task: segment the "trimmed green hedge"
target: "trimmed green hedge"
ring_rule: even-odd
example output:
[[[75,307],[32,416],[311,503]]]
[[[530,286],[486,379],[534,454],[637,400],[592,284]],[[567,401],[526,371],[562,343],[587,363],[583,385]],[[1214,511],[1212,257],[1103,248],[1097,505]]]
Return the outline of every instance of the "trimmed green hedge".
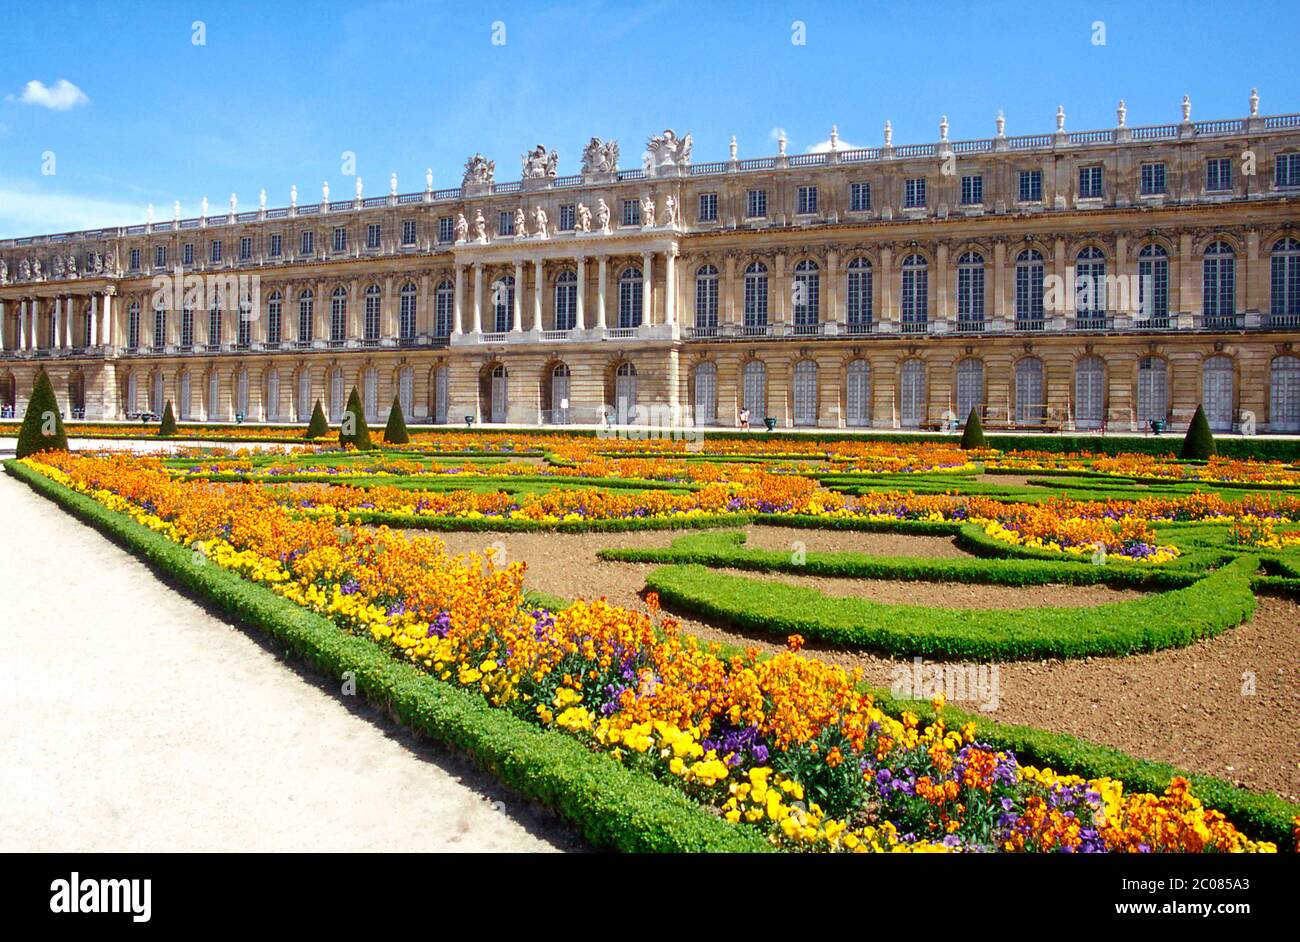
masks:
[[[181,588],[275,640],[285,650],[323,674],[339,681],[350,672],[364,698],[418,733],[469,755],[475,763],[526,798],[542,802],[575,825],[594,845],[628,851],[671,852],[706,851],[757,852],[771,847],[754,829],[730,824],[668,785],[628,769],[608,755],[592,751],[564,732],[542,729],[502,709],[491,707],[480,695],[442,682],[410,664],[396,659],[368,638],[347,634],[334,623],[224,569],[207,563],[185,548],[92,500],[12,461],[5,463],[7,471],[132,552]]]
[[[395,529],[418,529],[442,531],[491,532],[547,532],[570,533],[601,532],[627,532],[645,530],[701,529],[742,526],[751,522],[749,515],[742,514],[635,518],[618,518],[547,522],[516,518],[488,517],[477,518],[409,515],[374,511],[351,511],[348,516],[353,521],[369,525],[385,525]]]
[[[1121,655],[1186,645],[1197,639],[1211,637],[1250,618],[1256,601],[1249,585],[1259,562],[1255,557],[1243,557],[1187,587],[1132,601],[1106,604],[1089,608],[1040,608],[997,610],[966,610],[883,604],[856,597],[828,597],[813,589],[716,572],[699,565],[668,566],[650,572],[646,586],[658,593],[665,606],[696,613],[749,630],[785,637],[795,633],[845,647],[877,650],[892,655],[927,656],[942,659],[1004,660]]]
[[[745,535],[742,531],[719,531],[678,537],[669,548],[610,548],[599,551],[598,557],[611,561],[642,563],[698,564],[706,566],[840,578],[989,584],[1018,586],[1052,584],[1084,585],[1089,584],[1156,589],[1185,588],[1196,581],[1196,575],[1150,567],[1097,566],[1087,562],[873,556],[854,552],[825,553],[811,552],[804,554],[802,561],[796,561],[790,551],[753,549],[744,547]]]

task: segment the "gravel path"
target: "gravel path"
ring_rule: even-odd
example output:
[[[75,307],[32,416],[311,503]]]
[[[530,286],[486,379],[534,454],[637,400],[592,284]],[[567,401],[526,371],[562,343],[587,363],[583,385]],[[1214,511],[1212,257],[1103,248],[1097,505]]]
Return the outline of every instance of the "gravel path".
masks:
[[[552,815],[522,801],[457,758],[422,743],[362,704],[286,664],[248,635],[167,587],[136,559],[6,475],[0,474],[0,566],[8,590],[0,650],[6,678],[0,690],[0,852],[289,851],[536,851],[581,849],[582,843]]]

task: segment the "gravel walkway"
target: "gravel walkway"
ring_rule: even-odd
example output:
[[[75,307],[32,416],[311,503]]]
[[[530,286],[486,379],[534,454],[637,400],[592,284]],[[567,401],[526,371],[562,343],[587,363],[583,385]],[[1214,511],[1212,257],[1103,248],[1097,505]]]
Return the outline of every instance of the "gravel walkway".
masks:
[[[520,801],[458,758],[421,743],[368,707],[286,664],[242,631],[170,589],[133,557],[4,474],[0,474],[0,566],[8,591],[0,652],[6,675],[0,693],[0,852],[287,851],[533,851],[582,849],[580,841],[552,815]]]

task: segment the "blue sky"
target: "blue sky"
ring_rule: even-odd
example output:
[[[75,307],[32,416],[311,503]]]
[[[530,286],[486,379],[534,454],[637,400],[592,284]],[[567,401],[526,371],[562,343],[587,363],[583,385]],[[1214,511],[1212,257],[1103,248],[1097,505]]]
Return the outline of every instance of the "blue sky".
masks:
[[[197,215],[203,196],[218,213],[237,192],[242,210],[255,208],[262,187],[271,206],[285,205],[293,183],[304,202],[318,199],[325,179],[335,199],[352,195],[354,180],[343,173],[341,154],[351,150],[368,195],[383,195],[394,171],[402,193],[423,188],[425,167],[433,167],[436,188],[457,185],[465,158],[476,150],[497,161],[499,180],[517,179],[519,154],[539,142],[559,150],[561,174],[577,172],[581,148],[592,135],[620,140],[624,167],[638,167],[646,137],[667,127],[694,134],[696,162],[725,159],[732,133],[743,157],[775,153],[776,129],[785,129],[792,154],[826,141],[833,122],[849,145],[876,146],[886,117],[893,122],[895,144],[934,141],[944,113],[953,139],[992,136],[997,109],[1006,111],[1008,134],[1050,132],[1059,103],[1071,130],[1114,126],[1116,100],[1126,98],[1130,125],[1177,121],[1182,94],[1191,94],[1194,119],[1242,116],[1251,86],[1259,87],[1263,113],[1300,112],[1294,57],[1300,48],[1300,20],[1292,3],[1023,3],[616,2],[530,3],[359,2],[267,3],[214,2],[85,4],[0,1],[0,238],[144,221],[147,203],[165,220],[179,198],[184,216]],[[505,45],[492,44],[496,21],[505,23]],[[793,44],[795,20],[805,24],[805,44]],[[205,45],[193,44],[195,20],[203,22]],[[1095,44],[1094,22],[1104,22],[1105,45]]]

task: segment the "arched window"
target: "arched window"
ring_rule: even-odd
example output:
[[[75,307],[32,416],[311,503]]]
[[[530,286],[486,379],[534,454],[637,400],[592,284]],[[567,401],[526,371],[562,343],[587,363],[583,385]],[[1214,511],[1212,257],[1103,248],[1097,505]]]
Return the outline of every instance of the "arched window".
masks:
[[[976,357],[966,357],[957,362],[956,374],[955,416],[964,426],[973,410],[978,416],[983,414],[985,402],[985,380],[983,362]]]
[[[207,342],[210,349],[214,349],[219,346],[222,341],[222,315],[221,298],[214,294],[209,311],[208,335]]]
[[[329,400],[331,421],[338,423],[342,420],[346,404],[346,395],[344,374],[342,367],[337,367],[330,373]]]
[[[125,406],[125,411],[128,417],[133,415],[140,411],[138,407],[138,374],[133,370],[127,377],[126,385]]]
[[[979,252],[969,251],[958,257],[957,272],[957,304],[958,322],[969,326],[982,325],[984,320],[985,276],[985,264],[983,256]]]
[[[853,427],[869,427],[871,423],[871,373],[869,364],[866,360],[858,358],[849,362],[846,368],[845,415],[846,425]]]
[[[347,293],[344,288],[339,287],[332,291],[330,317],[330,342],[336,344],[341,344],[347,340]]]
[[[904,259],[901,272],[901,317],[903,332],[925,332],[928,315],[928,268],[924,257],[918,254],[911,254]]]
[[[367,422],[375,422],[378,417],[378,370],[373,365],[363,370],[361,380],[362,389],[361,393]]]
[[[744,270],[743,323],[748,332],[757,333],[765,332],[768,319],[768,269],[762,262],[754,261]]]
[[[413,282],[406,282],[399,291],[399,340],[410,343],[416,339],[418,289]],[[447,284],[444,280],[443,285]]]
[[[1300,240],[1288,237],[1275,242],[1272,249],[1270,279],[1271,293],[1270,306],[1271,322],[1278,326],[1300,326]]]
[[[149,411],[156,415],[161,415],[164,407],[164,379],[162,373],[155,371],[151,378],[150,398]]]
[[[366,290],[364,298],[364,341],[369,344],[378,344],[380,337],[381,291],[377,285],[371,285]]]
[[[160,349],[166,345],[166,309],[159,305],[154,312],[153,339],[153,347]]]
[[[434,421],[438,424],[444,424],[448,421],[449,405],[449,367],[444,364],[435,368],[433,372],[432,392]]]
[[[697,269],[695,281],[695,326],[698,331],[711,331],[716,329],[718,321],[718,307],[719,285],[718,269],[709,263]]]
[[[637,372],[633,364],[629,362],[624,362],[618,366],[615,376],[615,394],[614,398],[615,414],[614,424],[629,424],[635,421],[636,415],[637,381]]]
[[[247,417],[249,413],[249,376],[246,368],[241,368],[236,374],[234,381],[234,410],[237,415]]]
[[[793,372],[794,425],[799,426],[815,426],[817,422],[818,400],[818,365],[812,360],[802,359],[795,364]]]
[[[792,303],[795,333],[807,334],[816,332],[819,319],[819,268],[816,262],[811,260],[802,260],[795,265],[792,287]]]
[[[1168,378],[1166,361],[1160,357],[1148,356],[1140,360],[1138,373],[1137,420],[1139,428],[1147,428],[1152,420],[1166,421],[1168,413]]]
[[[513,276],[507,275],[497,280],[493,286],[494,332],[503,333],[511,329],[516,288]]]
[[[550,378],[551,397],[550,408],[550,422],[559,425],[569,425],[571,407],[570,398],[571,372],[567,364],[560,362],[552,368]]]
[[[1235,313],[1235,260],[1232,247],[1224,241],[1216,241],[1206,248],[1203,260],[1203,314],[1206,319],[1221,318],[1232,318]]]
[[[1168,257],[1163,247],[1153,243],[1143,247],[1139,253],[1139,263],[1138,308],[1139,316],[1147,321],[1150,327],[1168,327]]]
[[[1044,306],[1044,276],[1045,268],[1042,254],[1035,249],[1025,249],[1017,255],[1015,270],[1015,320],[1017,329],[1043,329],[1045,315]]]
[[[1275,432],[1300,432],[1300,357],[1293,355],[1281,355],[1273,359],[1271,366],[1269,415],[1269,430]]]
[[[1088,246],[1079,252],[1076,258],[1076,315],[1079,321],[1104,319],[1107,304],[1106,291],[1106,265],[1104,252],[1094,246]]]
[[[214,369],[209,371],[208,376],[207,409],[207,419],[220,421],[224,416],[223,405],[220,390],[220,377],[217,371]]]
[[[489,379],[489,413],[490,421],[494,423],[505,423],[508,413],[508,369],[502,364],[496,364],[491,371]]]
[[[1216,355],[1205,359],[1202,368],[1202,402],[1210,428],[1214,431],[1231,431],[1233,423],[1234,411],[1235,380],[1233,363],[1230,357],[1223,355]]]
[[[283,298],[281,292],[277,290],[269,296],[267,304],[267,315],[266,340],[268,344],[277,345],[282,342],[283,318]]]
[[[280,374],[278,368],[272,367],[266,372],[264,411],[267,421],[275,422],[280,420]]]
[[[643,318],[643,281],[641,269],[634,267],[629,267],[622,272],[618,280],[619,295],[618,306],[619,328],[633,328],[641,326]]]
[[[237,345],[242,349],[248,349],[251,344],[252,336],[253,315],[251,298],[246,295],[240,298],[238,305],[237,330]]]
[[[703,361],[694,369],[694,425],[717,425],[717,367],[713,361]]]
[[[742,407],[749,410],[751,414],[751,420],[760,420],[766,416],[766,371],[764,361],[756,360],[751,360],[744,366],[742,374]]]
[[[310,344],[314,337],[314,298],[312,290],[308,289],[300,293],[298,301],[298,332],[297,339],[300,344]]]
[[[1076,362],[1075,373],[1074,419],[1076,428],[1080,430],[1102,429],[1105,419],[1105,390],[1104,386],[1105,366],[1100,356],[1088,355],[1081,358]]]
[[[194,345],[194,311],[191,300],[187,299],[182,304],[180,342],[181,347],[188,350]]]
[[[454,323],[454,287],[451,281],[445,279],[440,281],[434,293],[435,305],[434,334],[435,338],[444,339],[450,337]],[[409,341],[415,337],[415,286],[411,283],[409,305],[410,309],[408,327],[409,331],[404,337]],[[405,304],[405,287],[403,298]]]
[[[404,416],[412,416],[414,404],[414,368],[410,366],[402,366],[398,372],[398,395],[400,407]]]
[[[315,405],[312,396],[312,378],[310,369],[302,366],[297,373],[297,389],[296,412],[298,421],[308,421]]]
[[[902,364],[899,377],[900,387],[899,421],[901,426],[907,428],[917,428],[927,417],[926,395],[926,368],[924,363],[917,359],[909,359]]]
[[[873,318],[872,284],[873,274],[871,262],[866,257],[859,257],[852,260],[847,267],[846,318],[849,333],[865,333],[870,331]]]
[[[1039,425],[1044,421],[1046,412],[1044,388],[1044,369],[1042,360],[1036,357],[1024,357],[1015,364],[1015,420],[1018,425]]]
[[[576,273],[570,269],[562,272],[557,276],[555,284],[555,303],[554,330],[573,330],[576,326],[578,283]]]
[[[127,330],[127,347],[132,349],[139,348],[140,324],[140,308],[139,303],[133,301],[128,307]],[[136,411],[133,407],[130,411]]]
[[[178,416],[181,421],[188,421],[193,417],[192,400],[192,374],[187,368],[181,372],[178,378]]]

